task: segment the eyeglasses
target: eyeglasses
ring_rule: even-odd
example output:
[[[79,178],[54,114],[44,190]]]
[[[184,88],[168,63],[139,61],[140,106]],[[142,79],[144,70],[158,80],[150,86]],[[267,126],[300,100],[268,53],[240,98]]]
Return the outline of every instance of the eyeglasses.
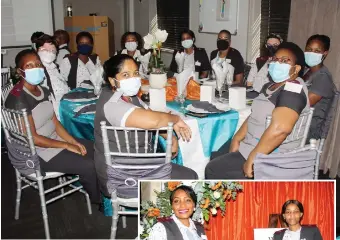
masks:
[[[291,63],[291,59],[287,57],[284,57],[278,58],[274,56],[268,61],[271,63],[275,62],[284,63]]]
[[[300,211],[288,211],[284,213],[286,214],[284,215],[289,215],[294,214],[295,215],[300,213]]]
[[[45,51],[53,53],[54,53],[58,52],[56,50],[52,50],[44,48],[40,48],[39,51]]]
[[[277,48],[279,45],[280,44],[275,44],[273,45],[269,44],[265,44],[266,47],[273,47]]]

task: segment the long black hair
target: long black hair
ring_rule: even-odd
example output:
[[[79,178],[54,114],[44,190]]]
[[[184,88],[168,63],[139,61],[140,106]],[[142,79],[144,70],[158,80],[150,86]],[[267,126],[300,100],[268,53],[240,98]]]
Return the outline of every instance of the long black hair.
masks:
[[[179,190],[183,190],[192,200],[194,202],[194,206],[196,206],[197,202],[197,197],[193,189],[189,186],[183,185],[181,185],[178,187],[173,191],[172,192],[170,196],[170,203],[172,204],[173,202],[175,193]]]
[[[105,62],[103,66],[104,71],[103,76],[103,78],[107,85],[112,89],[112,87],[110,83],[109,78],[116,78],[116,75],[121,72],[123,65],[126,62],[124,61],[130,60],[134,61],[137,66],[138,66],[136,61],[133,58],[126,54],[119,54],[112,57]]]

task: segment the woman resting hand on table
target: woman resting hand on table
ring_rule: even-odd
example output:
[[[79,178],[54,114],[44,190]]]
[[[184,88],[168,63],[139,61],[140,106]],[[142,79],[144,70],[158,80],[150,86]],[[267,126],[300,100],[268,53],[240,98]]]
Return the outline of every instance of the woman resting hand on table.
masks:
[[[19,110],[26,109],[34,142],[38,156],[40,157],[40,167],[46,172],[60,172],[68,174],[76,174],[80,176],[80,182],[89,194],[93,203],[99,203],[100,199],[100,195],[93,158],[93,142],[81,139],[75,139],[67,132],[58,120],[54,112],[52,104],[49,100],[50,96],[50,92],[45,88],[39,85],[44,79],[44,69],[38,55],[34,50],[28,49],[18,53],[15,60],[17,72],[20,76],[20,80],[14,87],[7,98],[5,103],[5,107],[10,109]]]
[[[205,172],[207,179],[240,179],[253,177],[253,164],[257,153],[268,154],[275,152],[283,152],[291,150],[299,146],[301,141],[295,141],[283,144],[283,142],[293,129],[302,111],[309,109],[308,92],[307,88],[303,80],[299,76],[303,74],[304,58],[304,52],[294,43],[287,42],[280,45],[275,55],[269,64],[269,73],[274,82],[270,82],[264,85],[259,96],[254,99],[252,106],[252,113],[237,132],[232,140],[229,153],[218,157],[209,162],[206,167]],[[269,127],[266,130],[266,117],[272,115],[272,120]]]
[[[167,127],[169,122],[174,123],[174,130],[178,136],[185,141],[189,141],[191,137],[191,131],[187,124],[177,115],[153,111],[148,110],[146,104],[136,96],[141,86],[141,80],[136,62],[133,58],[123,54],[112,57],[104,63],[104,79],[108,86],[104,88],[97,103],[94,129],[95,133],[95,161],[97,172],[101,185],[101,189],[108,197],[111,192],[107,187],[109,181],[114,181],[108,175],[105,161],[100,122],[105,120],[108,126],[123,127],[130,127],[144,129],[157,129],[163,127]],[[197,173],[190,169],[176,164],[172,164],[166,168],[171,172],[170,177],[173,179],[197,179]],[[150,171],[146,170],[142,175],[144,178],[150,175],[150,179],[155,179],[153,174],[157,173],[158,169]],[[126,145],[124,136],[118,136],[121,149],[126,149]],[[177,152],[178,145],[177,138],[173,135],[173,152]],[[113,135],[108,135],[110,144],[116,141]],[[130,141],[130,148],[135,149],[135,141]],[[117,148],[116,144],[112,144],[109,149],[112,151]],[[144,144],[144,134],[140,133],[141,140]],[[148,152],[153,150],[148,147]],[[126,171],[120,174],[128,174]],[[153,140],[151,135],[148,139]],[[135,174],[130,173],[130,177]],[[149,146],[154,144],[149,143]]]

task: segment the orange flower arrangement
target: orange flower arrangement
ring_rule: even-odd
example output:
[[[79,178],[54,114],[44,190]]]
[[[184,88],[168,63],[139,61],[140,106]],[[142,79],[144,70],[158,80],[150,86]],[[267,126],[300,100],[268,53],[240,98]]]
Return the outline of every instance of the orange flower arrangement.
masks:
[[[148,211],[147,216],[150,217],[159,217],[160,215],[160,209],[156,208],[150,208]]]
[[[182,183],[178,181],[176,182],[168,182],[168,189],[171,191],[175,190],[177,187],[178,186]]]
[[[222,183],[220,180],[216,185],[211,188],[213,190],[215,190],[221,187]]]

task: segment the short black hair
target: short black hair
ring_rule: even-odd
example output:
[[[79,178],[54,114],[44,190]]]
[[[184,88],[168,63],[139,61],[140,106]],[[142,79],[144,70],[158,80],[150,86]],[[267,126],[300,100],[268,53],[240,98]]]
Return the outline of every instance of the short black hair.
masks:
[[[35,41],[36,47],[37,50],[46,43],[50,43],[54,45],[57,49],[57,45],[55,40],[54,37],[53,37],[49,35],[45,34],[41,36]]]
[[[54,36],[56,39],[57,37],[62,39],[66,42],[69,43],[69,33],[67,31],[60,29],[59,29],[55,31]]]
[[[83,32],[79,32],[76,37],[76,43],[78,44],[80,40],[82,37],[86,37],[89,38],[89,39],[93,45],[94,42],[93,37],[91,34],[91,33],[84,31]]]
[[[184,185],[182,185],[178,186],[175,190],[173,190],[170,196],[170,202],[172,205],[174,198],[174,194],[175,196],[176,191],[181,190],[182,190],[193,200],[195,207],[197,203],[197,197],[192,187]]]
[[[42,36],[43,34],[44,36],[44,32],[38,31],[36,32],[34,32],[31,36],[31,42],[34,43],[36,39]]]
[[[300,76],[298,77],[302,77],[304,73],[304,69],[306,65],[305,61],[304,52],[298,45],[292,42],[284,42],[280,44],[277,50],[278,51],[281,49],[286,49],[288,50],[295,55],[296,60],[296,64],[301,66],[301,69],[298,75]]]
[[[103,74],[103,78],[107,85],[111,88],[112,88],[108,77],[115,78],[118,73],[120,72],[125,61],[130,60],[134,61],[137,66],[138,66],[137,62],[130,56],[126,54],[119,54],[112,57],[105,62],[103,66],[104,71]]]
[[[323,35],[315,34],[317,35],[312,35],[312,36],[308,38],[306,45],[308,45],[311,41],[316,40],[318,40],[323,43],[323,44],[325,51],[328,51],[330,48],[330,38],[328,36],[324,35]]]
[[[268,39],[273,38],[278,39],[280,42],[281,44],[283,42],[283,38],[278,34],[274,33],[270,33],[266,38],[265,43],[266,44],[268,40]]]
[[[21,62],[24,57],[28,55],[36,55],[39,59],[39,57],[36,51],[32,49],[25,49],[21,51],[16,55],[15,60],[16,68],[20,68],[21,66]]]
[[[229,31],[225,29],[224,29],[220,31],[218,35],[222,33],[224,33],[228,35],[229,40],[231,40],[231,35],[230,31]]]
[[[141,50],[143,47],[144,42],[143,39],[139,33],[135,32],[126,32],[122,35],[121,40],[121,49],[125,49],[125,44],[127,36],[132,35],[136,38],[138,44],[137,47],[138,50]]]
[[[189,29],[186,29],[182,31],[180,35],[180,41],[182,41],[182,36],[183,34],[187,34],[191,36],[193,39],[194,44],[196,40],[196,39],[195,35],[193,31]]]
[[[292,204],[296,205],[299,209],[300,212],[303,213],[304,213],[304,209],[302,204],[301,202],[297,200],[292,199],[287,201],[283,204],[281,212],[282,217],[284,213],[285,214],[286,209],[288,206],[288,205]],[[303,216],[302,216],[300,220],[301,221]]]

